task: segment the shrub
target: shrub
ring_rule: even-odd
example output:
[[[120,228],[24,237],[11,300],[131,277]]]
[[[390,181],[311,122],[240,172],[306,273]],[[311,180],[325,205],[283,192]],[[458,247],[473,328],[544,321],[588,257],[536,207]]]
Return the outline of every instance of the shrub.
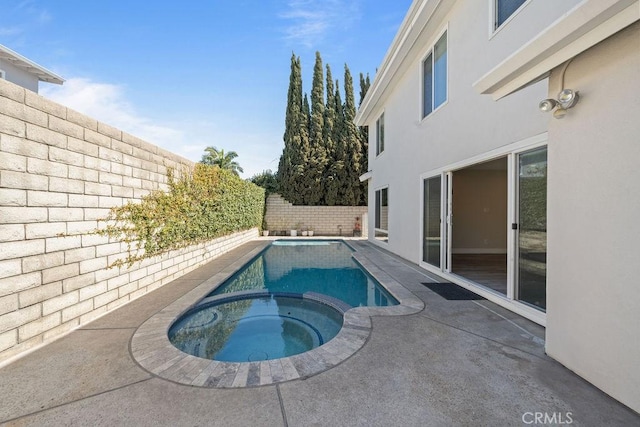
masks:
[[[264,189],[240,178],[230,171],[215,166],[196,164],[192,170],[182,171],[181,176],[176,179],[173,169],[169,171],[169,192],[157,190],[143,197],[139,203],[129,202],[122,206],[112,208],[107,219],[108,225],[97,233],[128,243],[127,257],[116,261],[111,266],[133,265],[133,263],[171,251],[243,230],[261,226],[264,201]]]
[[[277,175],[268,169],[262,172],[257,174],[250,178],[250,181],[259,186],[265,189],[267,195],[275,193],[279,193],[279,184],[277,179]]]

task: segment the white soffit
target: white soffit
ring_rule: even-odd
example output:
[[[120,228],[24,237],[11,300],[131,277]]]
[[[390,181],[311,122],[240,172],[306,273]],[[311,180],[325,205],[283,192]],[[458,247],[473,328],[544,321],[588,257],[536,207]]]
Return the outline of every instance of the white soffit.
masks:
[[[477,81],[473,86],[479,93],[492,95],[495,101],[543,78],[554,68],[640,19],[640,0],[584,0],[565,14]]]
[[[24,70],[38,77],[39,81],[58,84],[62,84],[65,80],[61,77],[8,48],[0,44],[0,58],[7,61],[16,67]]]

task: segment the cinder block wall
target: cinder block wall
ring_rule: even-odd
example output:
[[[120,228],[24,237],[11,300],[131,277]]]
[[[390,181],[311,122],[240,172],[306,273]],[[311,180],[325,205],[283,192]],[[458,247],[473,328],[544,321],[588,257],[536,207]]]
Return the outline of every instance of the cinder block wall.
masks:
[[[367,206],[295,206],[288,202],[279,195],[271,194],[267,199],[265,219],[268,231],[284,231],[288,233],[290,229],[297,229],[299,233],[302,229],[314,229],[314,235],[323,236],[352,236],[357,216],[360,218],[362,234],[363,238],[367,236]]]
[[[293,267],[301,269],[352,269],[355,267],[351,257],[345,257],[344,254],[338,251],[324,252],[322,256],[318,256],[310,258],[307,251],[302,248],[298,251],[292,251],[288,248],[284,246],[272,246],[263,255],[265,264],[268,266],[265,270],[265,279],[272,281],[279,281],[285,276],[291,273]]]
[[[219,255],[257,236],[257,229],[218,239],[207,244],[188,248],[136,264],[131,268],[106,268],[125,253],[126,245],[90,233],[98,227],[98,220],[106,217],[110,208],[141,197],[155,189],[167,189],[167,168],[191,166],[192,162],[44,98],[5,80],[0,80],[0,363],[18,354],[52,339],[181,276]]]

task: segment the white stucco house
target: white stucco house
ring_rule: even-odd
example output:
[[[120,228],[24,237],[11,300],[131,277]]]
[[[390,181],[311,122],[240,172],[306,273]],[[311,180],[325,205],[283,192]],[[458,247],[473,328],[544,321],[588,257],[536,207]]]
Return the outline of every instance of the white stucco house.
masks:
[[[640,411],[640,190],[640,4],[638,0],[414,0],[356,116],[357,125],[369,127],[369,172],[360,178],[369,182],[369,239],[381,247],[546,327],[546,353],[635,411]]]
[[[64,80],[63,78],[8,48],[0,44],[0,79],[4,79],[34,92],[38,93],[39,81],[63,85]]]

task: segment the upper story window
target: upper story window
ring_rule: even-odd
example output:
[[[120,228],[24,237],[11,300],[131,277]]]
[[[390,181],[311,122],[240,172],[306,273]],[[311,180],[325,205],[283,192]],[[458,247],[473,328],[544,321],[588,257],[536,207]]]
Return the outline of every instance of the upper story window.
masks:
[[[447,32],[445,32],[436,43],[422,63],[423,91],[423,102],[422,117],[424,118],[441,105],[447,100]]]
[[[376,122],[376,155],[381,154],[384,150],[384,112]]]
[[[524,4],[528,0],[495,0],[495,18],[494,29],[498,28]]]

